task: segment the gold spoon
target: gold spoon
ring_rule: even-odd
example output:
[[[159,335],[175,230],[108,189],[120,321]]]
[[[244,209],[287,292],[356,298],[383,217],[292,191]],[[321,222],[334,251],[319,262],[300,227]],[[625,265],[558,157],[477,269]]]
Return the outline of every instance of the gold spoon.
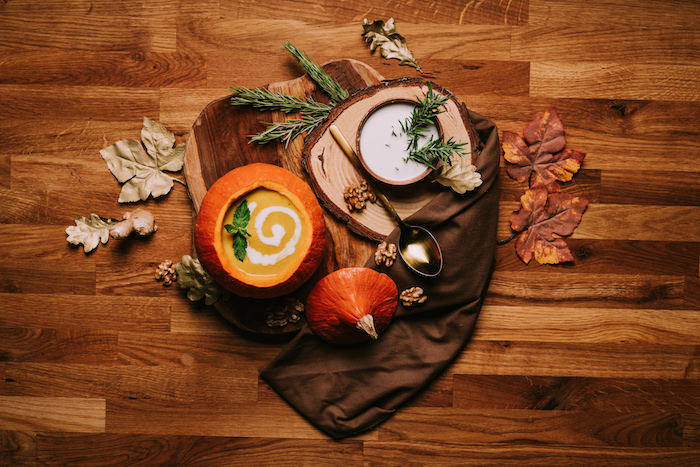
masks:
[[[329,129],[330,133],[357,170],[362,173],[378,199],[397,223],[400,230],[398,250],[403,261],[414,271],[426,277],[434,277],[440,273],[443,265],[443,260],[441,250],[434,236],[425,228],[418,226],[406,224],[400,217],[386,196],[366,172],[355,152],[336,125],[331,125]]]

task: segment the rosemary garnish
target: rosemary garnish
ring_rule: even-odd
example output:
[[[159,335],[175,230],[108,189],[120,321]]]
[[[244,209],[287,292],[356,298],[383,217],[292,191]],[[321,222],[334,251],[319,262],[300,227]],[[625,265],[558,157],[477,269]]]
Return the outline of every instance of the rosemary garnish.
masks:
[[[438,139],[431,137],[428,142],[419,148],[409,151],[409,159],[421,164],[424,164],[432,169],[436,169],[437,162],[442,161],[451,166],[451,157],[455,154],[462,156],[462,149],[467,143],[456,143],[451,136],[448,141],[444,142],[440,136]]]
[[[346,90],[317,64],[308,58],[307,54],[288,42],[283,45],[294,57],[308,74],[330,97],[331,105],[318,102],[311,98],[303,98],[260,88],[251,89],[232,86],[231,90],[234,94],[231,98],[231,105],[242,105],[255,107],[263,111],[280,111],[286,113],[301,113],[300,117],[291,119],[287,121],[270,123],[264,131],[256,135],[251,135],[251,140],[263,144],[279,139],[286,144],[305,132],[311,132],[329,113],[333,106],[348,95]]]
[[[261,144],[265,144],[277,139],[281,140],[286,146],[293,140],[305,132],[310,132],[327,116],[320,114],[316,115],[306,114],[302,114],[301,117],[293,119],[287,121],[270,123],[264,131],[255,135],[250,135],[251,141]]]
[[[348,92],[333,78],[329,75],[317,64],[308,58],[306,54],[288,41],[284,46],[292,55],[309,75],[330,97],[333,104],[335,104],[348,96]]]
[[[299,97],[272,91],[264,88],[251,89],[233,86],[229,89],[235,95],[230,98],[233,105],[250,106],[260,109],[262,111],[281,111],[287,113],[302,112],[316,114],[327,114],[333,106],[315,101],[311,97],[304,99]]]
[[[408,159],[435,169],[438,162],[442,161],[451,166],[451,157],[455,154],[461,157],[463,154],[462,149],[468,144],[455,142],[452,137],[444,143],[442,136],[436,139],[432,137],[423,146],[418,147],[419,140],[427,131],[429,126],[434,123],[435,117],[444,111],[443,105],[449,100],[446,96],[434,93],[429,80],[427,84],[428,89],[423,99],[417,98],[418,104],[414,109],[411,116],[404,122],[400,122],[402,131],[408,136],[409,140],[407,150],[409,154]]]

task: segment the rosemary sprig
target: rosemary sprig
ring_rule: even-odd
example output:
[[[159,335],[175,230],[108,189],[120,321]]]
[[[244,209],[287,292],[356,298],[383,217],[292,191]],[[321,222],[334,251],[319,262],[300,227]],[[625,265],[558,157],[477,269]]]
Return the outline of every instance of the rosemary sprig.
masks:
[[[272,91],[264,88],[249,89],[240,87],[233,86],[229,89],[233,94],[231,101],[232,105],[249,106],[260,109],[262,111],[280,111],[286,113],[302,112],[317,115],[327,115],[330,111],[332,106],[322,103],[316,101],[312,98],[303,99],[299,97]]]
[[[444,143],[441,136],[436,139],[431,137],[428,142],[419,148],[409,151],[409,159],[421,164],[423,164],[435,170],[438,161],[442,161],[451,166],[451,158],[453,154],[463,155],[462,151],[466,143],[456,143],[452,137]]]
[[[309,75],[330,97],[332,103],[335,104],[348,96],[348,92],[333,78],[329,75],[317,64],[308,58],[306,54],[289,42],[283,45],[292,55]]]
[[[441,94],[436,94],[433,90],[429,80],[427,84],[428,89],[423,99],[417,97],[418,105],[413,109],[412,116],[400,123],[403,133],[407,135],[409,139],[407,147],[408,159],[435,169],[438,162],[442,161],[451,165],[451,158],[453,154],[463,156],[462,150],[466,144],[455,142],[452,137],[446,143],[441,136],[436,139],[432,137],[422,147],[418,146],[419,140],[428,130],[429,126],[434,123],[435,117],[444,111],[443,105],[447,103],[448,98]]]
[[[310,132],[325,118],[327,114],[319,114],[315,115],[309,114],[302,114],[301,117],[281,122],[276,122],[270,123],[264,131],[258,134],[250,136],[252,142],[263,144],[279,139],[287,146],[290,142],[305,132]]]
[[[405,122],[400,122],[403,133],[408,136],[409,140],[407,149],[410,151],[418,149],[418,140],[428,129],[428,127],[434,123],[434,118],[444,111],[441,107],[447,102],[447,98],[441,94],[434,94],[431,83],[427,81],[428,90],[425,95],[424,99],[418,98],[418,105],[414,107],[412,114]]]
[[[346,90],[317,64],[308,58],[307,54],[288,42],[283,45],[294,57],[309,75],[330,97],[331,105],[321,103],[311,98],[303,98],[259,88],[251,89],[233,86],[231,90],[234,94],[231,98],[231,105],[251,106],[262,111],[280,111],[286,113],[301,113],[300,117],[286,121],[269,123],[264,131],[256,135],[251,135],[251,140],[263,144],[279,139],[287,145],[294,139],[305,132],[310,132],[329,114],[333,106],[348,95]]]

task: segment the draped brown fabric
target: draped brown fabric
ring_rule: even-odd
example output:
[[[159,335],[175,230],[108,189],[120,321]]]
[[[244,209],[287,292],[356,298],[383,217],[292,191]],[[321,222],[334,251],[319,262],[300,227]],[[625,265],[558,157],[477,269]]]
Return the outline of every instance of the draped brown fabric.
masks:
[[[475,190],[460,196],[449,189],[442,192],[407,220],[412,223],[424,226],[433,232],[443,251],[445,268],[436,278],[423,278],[412,272],[398,259],[391,268],[378,268],[371,257],[364,266],[384,271],[396,282],[399,291],[414,286],[422,287],[428,297],[427,302],[415,307],[405,307],[400,303],[394,319],[378,340],[352,345],[334,345],[317,338],[307,326],[290,342],[262,373],[261,377],[314,425],[333,438],[342,438],[370,429],[391,416],[403,404],[448,367],[461,352],[470,338],[487,289],[494,258],[499,197],[498,174],[501,151],[497,128],[489,119],[470,111],[470,116],[479,134],[481,151],[471,155],[484,183]],[[398,228],[386,240],[398,244]]]

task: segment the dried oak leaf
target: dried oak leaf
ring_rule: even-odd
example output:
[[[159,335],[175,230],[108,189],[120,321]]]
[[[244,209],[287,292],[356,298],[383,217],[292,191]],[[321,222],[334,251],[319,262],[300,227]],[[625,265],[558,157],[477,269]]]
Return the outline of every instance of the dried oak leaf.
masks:
[[[115,219],[104,218],[92,213],[89,218],[81,217],[74,218],[75,226],[70,226],[65,229],[67,236],[67,241],[74,245],[78,245],[83,244],[84,252],[88,253],[95,249],[100,243],[106,244],[110,237],[109,232],[110,228],[117,224],[119,221]]]
[[[526,265],[534,257],[539,264],[554,264],[573,261],[574,259],[564,239],[558,237],[571,235],[580,222],[583,214],[588,204],[587,200],[573,195],[561,193],[549,193],[544,187],[527,190],[521,198],[521,208],[510,215],[512,229],[517,232],[522,232],[516,239],[516,251]]]
[[[187,289],[187,296],[190,301],[197,301],[204,298],[207,306],[213,305],[220,297],[228,298],[229,294],[226,290],[212,279],[203,268],[199,260],[193,258],[189,255],[184,255],[181,262],[173,266],[178,278],[177,282],[181,289]]]
[[[396,59],[400,61],[399,65],[411,66],[421,73],[422,71],[418,63],[408,48],[405,38],[400,34],[395,31],[394,18],[390,18],[386,23],[380,20],[369,23],[367,19],[364,19],[363,28],[363,36],[369,45],[372,52],[378,47],[382,56],[387,59]]]
[[[507,167],[507,172],[510,177],[520,182],[529,181],[529,187],[544,187],[551,192],[559,191],[559,182],[566,182],[571,180],[574,174],[578,171],[585,156],[582,152],[570,149],[565,149],[566,143],[564,128],[555,108],[551,108],[531,121],[523,132],[523,139],[516,133],[508,131],[503,131],[502,144],[506,161],[510,163]]]
[[[141,133],[141,141],[134,139],[122,140],[100,151],[109,169],[118,181],[123,184],[118,201],[122,203],[145,200],[150,196],[156,197],[168,194],[173,185],[174,178],[164,173],[164,171],[177,172],[183,168],[185,144],[174,146],[175,136],[160,124],[144,117]]]

